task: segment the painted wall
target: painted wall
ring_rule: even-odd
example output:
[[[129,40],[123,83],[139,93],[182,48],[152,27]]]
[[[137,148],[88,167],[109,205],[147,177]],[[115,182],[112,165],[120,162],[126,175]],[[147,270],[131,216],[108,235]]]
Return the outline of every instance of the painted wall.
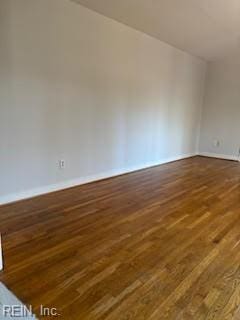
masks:
[[[216,155],[225,158],[235,159],[239,156],[240,140],[240,126],[239,122],[240,118],[240,58],[239,57],[227,58],[221,61],[213,62],[208,64],[206,80],[206,89],[205,100],[203,109],[200,144],[200,153],[208,155]]]
[[[144,167],[193,154],[197,151],[205,72],[204,62],[157,40],[89,10],[68,0],[1,0],[0,17],[0,70],[0,202],[5,202],[21,198],[98,178]],[[65,170],[59,170],[57,162],[65,158],[66,166]]]

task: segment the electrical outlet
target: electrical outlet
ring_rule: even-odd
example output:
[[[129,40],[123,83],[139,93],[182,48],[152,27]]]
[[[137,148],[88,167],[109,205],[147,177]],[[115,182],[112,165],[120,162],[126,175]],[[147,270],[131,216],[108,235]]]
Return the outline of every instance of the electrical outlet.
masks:
[[[220,145],[220,141],[216,139],[212,141],[214,142],[213,143],[214,147],[219,147]]]
[[[65,160],[61,159],[63,160],[59,160],[59,169],[65,169],[66,165],[66,164]]]

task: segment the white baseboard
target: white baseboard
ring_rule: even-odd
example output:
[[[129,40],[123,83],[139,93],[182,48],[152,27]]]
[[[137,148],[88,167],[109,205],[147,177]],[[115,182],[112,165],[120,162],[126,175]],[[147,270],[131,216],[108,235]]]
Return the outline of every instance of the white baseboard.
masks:
[[[198,155],[195,153],[190,154],[186,154],[164,159],[158,161],[152,162],[147,163],[127,168],[116,169],[95,175],[88,176],[62,182],[50,185],[32,189],[17,193],[7,195],[3,196],[0,196],[0,206],[5,204],[14,202],[53,192],[69,188],[104,179],[132,172],[171,162],[191,157]]]
[[[216,158],[228,160],[239,161],[238,157],[236,156],[222,154],[218,154],[206,152],[199,152],[200,157],[201,156],[204,156],[214,158]]]

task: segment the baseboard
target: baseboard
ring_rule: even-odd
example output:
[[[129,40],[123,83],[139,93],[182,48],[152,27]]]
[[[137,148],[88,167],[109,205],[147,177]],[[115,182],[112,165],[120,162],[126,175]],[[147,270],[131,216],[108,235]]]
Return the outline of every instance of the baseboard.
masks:
[[[199,152],[199,155],[202,156],[214,158],[222,159],[226,160],[239,161],[238,157],[236,156],[227,155],[223,154],[218,154],[206,152]]]
[[[145,163],[145,164],[135,166],[127,168],[116,169],[106,172],[95,175],[84,177],[79,178],[58,183],[29,190],[24,191],[19,193],[11,194],[4,196],[0,196],[0,205],[2,205],[18,201],[35,197],[41,195],[61,190],[73,187],[82,185],[88,183],[105,179],[117,176],[136,171],[168,163],[176,161],[195,156],[198,154],[192,153],[190,154],[186,154],[164,159],[158,161]]]

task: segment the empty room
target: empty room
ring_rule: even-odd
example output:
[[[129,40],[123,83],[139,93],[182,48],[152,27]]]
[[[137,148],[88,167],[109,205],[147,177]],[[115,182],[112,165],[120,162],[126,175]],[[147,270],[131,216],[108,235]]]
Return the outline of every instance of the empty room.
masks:
[[[240,320],[240,0],[0,0],[0,319],[127,320]]]

